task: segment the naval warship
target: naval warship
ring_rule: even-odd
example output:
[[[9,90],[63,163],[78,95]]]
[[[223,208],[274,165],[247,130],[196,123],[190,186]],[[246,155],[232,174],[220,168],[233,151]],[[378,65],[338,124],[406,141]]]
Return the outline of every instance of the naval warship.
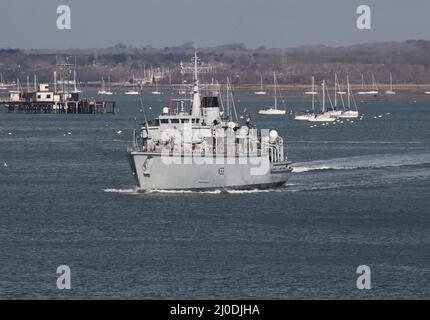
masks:
[[[248,116],[242,125],[239,120],[233,121],[233,117],[224,111],[222,100],[219,96],[201,96],[198,76],[199,70],[197,53],[190,68],[193,77],[193,88],[189,108],[185,108],[183,103],[174,111],[170,98],[170,106],[162,108],[162,114],[152,121],[145,120],[141,127],[133,129],[133,141],[127,152],[132,172],[137,181],[140,191],[161,190],[261,189],[279,187],[285,184],[292,170],[290,163],[284,153],[284,141],[276,130],[257,130]]]

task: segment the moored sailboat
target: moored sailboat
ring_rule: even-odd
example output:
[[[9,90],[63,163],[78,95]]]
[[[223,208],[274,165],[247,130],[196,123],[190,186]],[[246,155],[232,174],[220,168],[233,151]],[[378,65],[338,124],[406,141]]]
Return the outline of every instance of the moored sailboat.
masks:
[[[260,72],[260,89],[259,91],[255,91],[254,94],[257,95],[266,95],[267,93],[268,92],[264,91],[263,84],[262,74]]]
[[[258,111],[259,114],[264,115],[284,115],[286,114],[286,110],[284,110],[278,109],[277,90],[278,85],[277,82],[276,78],[276,74],[274,71],[273,75],[274,79],[274,106],[270,106]]]
[[[387,95],[395,95],[396,93],[393,89],[393,83],[392,74],[390,71],[390,86],[389,90],[388,90],[384,93]]]
[[[74,78],[73,83],[74,87],[72,91],[72,93],[80,93],[82,92],[79,88],[78,90],[77,83],[76,74],[76,70],[74,70]]]
[[[317,93],[317,91],[315,89],[315,79],[313,75],[312,78],[312,87],[311,91],[304,92],[306,93],[304,94],[312,95],[312,112],[310,113],[300,114],[295,116],[293,120],[306,121],[315,116],[314,111],[315,113],[315,107],[314,109],[315,103],[315,96]]]
[[[327,111],[326,104],[326,91],[325,80],[323,80],[322,85],[322,106],[321,113],[317,114],[316,114],[308,119],[309,122],[334,122],[337,118],[331,114]]]
[[[361,91],[357,92],[358,95],[372,95],[376,97],[379,93],[379,91],[377,88],[375,80],[374,74],[372,74],[372,89],[370,90],[365,91],[364,88],[364,77],[362,74],[362,82]]]
[[[132,89],[127,90],[124,94],[127,95],[139,95],[139,91],[136,88],[134,75],[133,74],[132,85]]]
[[[110,76],[109,79],[109,89],[106,90],[106,86],[104,78],[102,76],[101,84],[101,88],[98,92],[99,95],[110,95],[114,94],[110,91]]]
[[[339,116],[339,118],[347,118],[345,119],[354,118],[358,118],[359,114],[357,106],[353,97],[351,93],[349,80],[349,76],[347,74],[347,105],[345,109]],[[355,105],[355,110],[352,110],[351,107],[351,99],[353,99],[354,107]]]
[[[162,95],[162,91],[161,93],[158,89],[158,84],[159,83],[155,82],[156,86],[155,90],[151,92],[153,96],[154,95]]]

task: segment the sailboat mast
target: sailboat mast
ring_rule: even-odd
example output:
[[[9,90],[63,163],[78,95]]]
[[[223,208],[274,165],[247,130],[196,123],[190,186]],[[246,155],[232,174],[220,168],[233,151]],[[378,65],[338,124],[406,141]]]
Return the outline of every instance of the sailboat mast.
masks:
[[[76,78],[76,70],[74,70],[74,91],[76,92],[77,91]]]
[[[260,91],[263,91],[263,82],[262,75],[260,72]]]
[[[315,85],[314,80],[315,82],[314,76],[312,76],[312,112],[314,113],[315,97]]]
[[[350,110],[350,105],[351,99],[350,95],[351,97],[350,90],[349,75],[347,75],[347,87],[348,93],[347,91],[348,99],[348,110]]]
[[[227,98],[226,102],[227,114],[227,118],[230,119],[230,96],[229,89],[230,91],[229,77],[227,77],[226,95],[226,100]]]
[[[276,83],[276,72],[273,73],[274,77],[274,94],[275,106],[274,106],[276,110],[277,108],[277,98]]]
[[[393,89],[392,78],[392,74],[390,71],[390,90],[392,93]]]
[[[57,73],[58,72],[54,71],[54,93],[57,93]],[[34,79],[35,89],[36,87],[36,74]]]
[[[337,74],[335,72],[335,77],[334,92],[334,105],[336,109],[337,106],[337,82],[338,82],[337,78]]]
[[[325,80],[323,80],[322,85],[323,96],[322,111],[324,114],[325,110]]]

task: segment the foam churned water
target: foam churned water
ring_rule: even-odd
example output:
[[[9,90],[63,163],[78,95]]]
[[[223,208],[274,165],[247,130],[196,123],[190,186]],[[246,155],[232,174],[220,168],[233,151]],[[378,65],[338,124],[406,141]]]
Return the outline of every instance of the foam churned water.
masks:
[[[430,164],[430,154],[428,153],[419,154],[413,153],[408,154],[380,154],[342,158],[337,158],[325,160],[320,160],[293,164],[293,172],[298,173],[319,170],[345,170],[367,168],[397,167],[402,166],[419,165]]]

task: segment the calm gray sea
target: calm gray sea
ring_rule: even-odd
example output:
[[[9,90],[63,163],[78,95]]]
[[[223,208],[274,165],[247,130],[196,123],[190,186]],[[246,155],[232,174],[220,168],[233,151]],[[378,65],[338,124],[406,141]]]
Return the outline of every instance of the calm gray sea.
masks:
[[[106,298],[213,299],[242,298],[253,299],[430,298],[430,102],[373,101],[359,104],[364,119],[313,128],[307,123],[294,121],[289,117],[253,117],[259,128],[276,128],[286,139],[289,159],[295,163],[294,175],[284,188],[266,191],[206,192],[161,192],[138,195],[126,158],[126,147],[130,140],[135,117],[143,119],[138,98],[131,96],[114,96],[121,108],[117,115],[74,115],[12,114],[0,110],[0,298]],[[56,267],[63,264],[70,266],[72,273],[72,289],[61,291],[56,288]],[[372,272],[372,290],[360,291],[356,287],[358,265],[368,265]],[[255,111],[271,101],[254,101],[243,93],[237,106],[238,112]],[[152,116],[158,114],[163,104],[159,99],[145,94],[144,102]],[[289,102],[287,109],[304,110],[309,104],[305,102]],[[168,96],[163,96],[164,104],[168,104]]]

